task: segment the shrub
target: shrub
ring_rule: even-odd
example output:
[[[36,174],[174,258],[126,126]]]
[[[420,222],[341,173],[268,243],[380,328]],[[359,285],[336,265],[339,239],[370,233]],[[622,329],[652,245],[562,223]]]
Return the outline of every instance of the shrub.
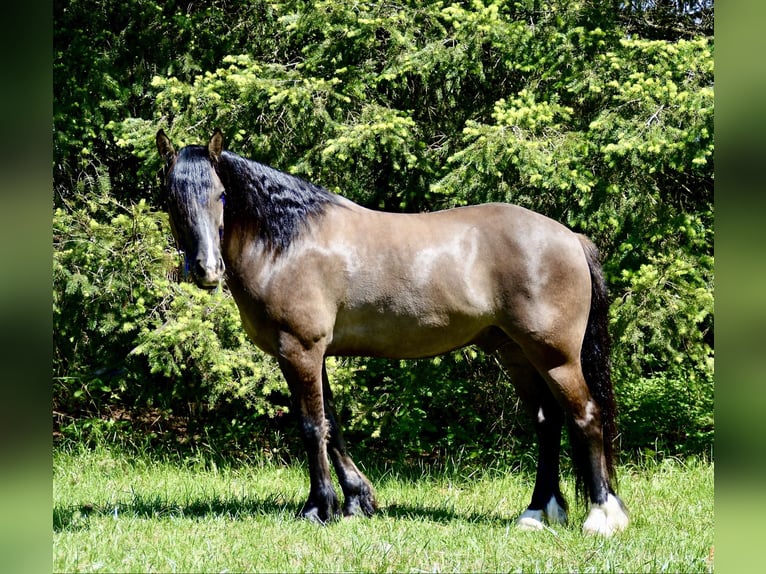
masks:
[[[155,434],[165,428],[180,424],[184,433],[197,434],[211,420],[220,420],[223,433],[249,434],[253,428],[241,429],[243,419],[275,416],[280,406],[267,400],[271,393],[282,393],[284,384],[275,366],[246,339],[232,296],[221,289],[211,294],[178,280],[179,256],[173,246],[166,215],[152,209],[143,199],[127,207],[112,197],[109,178],[95,166],[91,174],[83,175],[54,213],[53,308],[54,338],[54,412],[60,413],[59,428],[66,432],[105,431],[124,418],[138,423],[151,412],[155,423],[143,424],[140,430]],[[226,421],[226,405],[236,414]],[[105,419],[109,424],[99,427],[95,419]]]
[[[625,447],[662,449],[670,454],[709,449],[713,435],[713,42],[684,20],[683,34],[667,29],[649,39],[620,29],[620,20],[645,30],[642,8],[631,5],[615,13],[610,3],[540,3],[479,0],[461,4],[345,4],[326,1],[238,4],[217,1],[176,13],[176,3],[139,3],[139,11],[116,7],[90,14],[82,1],[56,13],[64,29],[56,37],[55,85],[62,100],[55,109],[57,210],[54,216],[54,387],[56,408],[69,416],[161,407],[200,425],[220,421],[220,433],[237,438],[281,422],[288,402],[276,368],[245,340],[228,293],[203,293],[175,280],[177,260],[165,216],[151,207],[158,159],[152,142],[158,126],[167,129],[177,145],[205,141],[214,127],[222,127],[229,149],[307,178],[369,206],[406,212],[498,200],[521,204],[559,220],[590,236],[600,248],[613,302],[610,313],[615,378]],[[511,395],[490,358],[462,352],[440,359],[403,363],[361,359],[334,361],[330,369],[351,439],[394,457],[432,456],[465,445],[488,454],[529,438],[509,403]],[[82,158],[91,156],[109,166],[91,165],[73,185],[60,185]],[[82,45],[81,19],[108,25]],[[154,49],[133,59],[134,46]],[[124,197],[149,199],[129,204]]]

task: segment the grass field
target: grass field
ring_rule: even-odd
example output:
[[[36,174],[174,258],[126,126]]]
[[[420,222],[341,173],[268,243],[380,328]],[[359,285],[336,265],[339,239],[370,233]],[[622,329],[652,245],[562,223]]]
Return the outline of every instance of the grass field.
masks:
[[[675,460],[619,468],[620,494],[630,510],[632,523],[627,531],[609,540],[583,536],[580,531],[585,510],[575,507],[569,525],[541,532],[522,532],[514,529],[514,519],[527,505],[535,476],[522,470],[502,472],[498,469],[459,470],[369,471],[382,509],[375,517],[339,520],[324,528],[293,517],[307,494],[308,479],[305,469],[260,461],[245,465],[219,467],[202,458],[178,460],[140,455],[131,457],[103,448],[92,451],[55,450],[53,474],[53,570],[59,572],[305,572],[500,572],[704,572],[713,571],[713,463]],[[573,485],[567,480],[563,489],[574,506]]]

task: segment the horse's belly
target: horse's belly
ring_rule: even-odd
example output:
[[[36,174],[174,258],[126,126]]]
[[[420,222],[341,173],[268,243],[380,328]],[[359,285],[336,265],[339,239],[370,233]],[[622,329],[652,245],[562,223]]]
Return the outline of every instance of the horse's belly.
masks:
[[[328,354],[339,355],[375,356],[393,358],[419,358],[439,355],[472,343],[483,332],[493,324],[489,317],[434,312],[420,316],[388,314],[369,312],[344,314],[338,316],[333,334],[332,340],[328,348]]]
[[[384,356],[394,358],[415,358],[439,355],[471,343],[478,334],[494,323],[497,289],[492,278],[491,266],[478,257],[477,239],[470,233],[463,234],[463,242],[455,241],[451,250],[445,247],[422,249],[407,258],[398,252],[378,268],[360,274],[351,281],[339,305],[329,352],[338,354]]]

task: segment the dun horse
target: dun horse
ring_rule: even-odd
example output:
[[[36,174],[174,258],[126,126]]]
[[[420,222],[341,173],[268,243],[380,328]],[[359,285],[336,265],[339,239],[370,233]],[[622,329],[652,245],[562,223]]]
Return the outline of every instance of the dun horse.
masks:
[[[311,491],[299,515],[323,523],[338,515],[372,514],[377,509],[372,486],[349,456],[333,407],[325,356],[430,357],[472,344],[497,355],[534,420],[539,440],[537,476],[530,504],[518,520],[519,528],[536,529],[567,520],[567,506],[559,488],[559,450],[563,422],[567,422],[578,489],[591,505],[582,531],[608,536],[627,527],[628,515],[612,487],[614,478],[612,445],[615,434],[615,406],[610,374],[606,291],[596,249],[587,238],[542,215],[508,203],[471,206],[424,214],[394,214],[369,210],[313,184],[224,150],[222,133],[217,130],[206,146],[190,145],[177,152],[161,129],[155,138],[159,153],[165,162],[164,180],[173,232],[185,254],[190,273],[199,287],[212,289],[224,279],[237,303],[247,334],[258,347],[276,358],[289,387],[308,457]],[[332,484],[328,456],[334,468],[344,497],[342,507]]]

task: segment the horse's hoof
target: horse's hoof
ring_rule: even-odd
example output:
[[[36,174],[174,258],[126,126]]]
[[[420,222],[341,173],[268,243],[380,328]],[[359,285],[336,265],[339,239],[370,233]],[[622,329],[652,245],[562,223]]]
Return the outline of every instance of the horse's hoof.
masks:
[[[586,520],[583,526],[583,533],[603,536],[608,537],[624,530],[629,525],[629,519],[624,507],[617,496],[609,494],[606,502],[603,505],[593,504]]]
[[[551,524],[565,524],[567,520],[567,514],[565,508],[561,506],[555,496],[552,496],[544,509],[528,509],[521,515],[517,521],[517,526],[520,530],[535,531],[542,530],[546,528],[544,520]]]
[[[321,525],[326,525],[327,521],[322,519],[319,514],[318,508],[315,507],[307,509],[303,509],[298,515],[298,518],[307,520],[310,522]]]
[[[343,515],[347,517],[356,516],[361,516],[370,517],[375,513],[377,506],[375,499],[371,496],[360,495],[352,497],[346,499],[343,510]]]
[[[544,510],[546,520],[550,524],[566,524],[567,520],[567,513],[564,507],[561,506],[555,496],[551,496],[549,501]]]
[[[531,510],[527,509],[519,518],[516,523],[518,529],[526,531],[536,531],[543,530],[545,527],[543,523],[543,510]]]
[[[298,518],[307,520],[312,523],[324,526],[328,524],[332,519],[339,515],[338,511],[334,513],[330,512],[321,512],[317,506],[306,506],[298,513]]]
[[[358,517],[371,516],[359,503],[345,504],[344,506],[342,515],[347,518]]]

